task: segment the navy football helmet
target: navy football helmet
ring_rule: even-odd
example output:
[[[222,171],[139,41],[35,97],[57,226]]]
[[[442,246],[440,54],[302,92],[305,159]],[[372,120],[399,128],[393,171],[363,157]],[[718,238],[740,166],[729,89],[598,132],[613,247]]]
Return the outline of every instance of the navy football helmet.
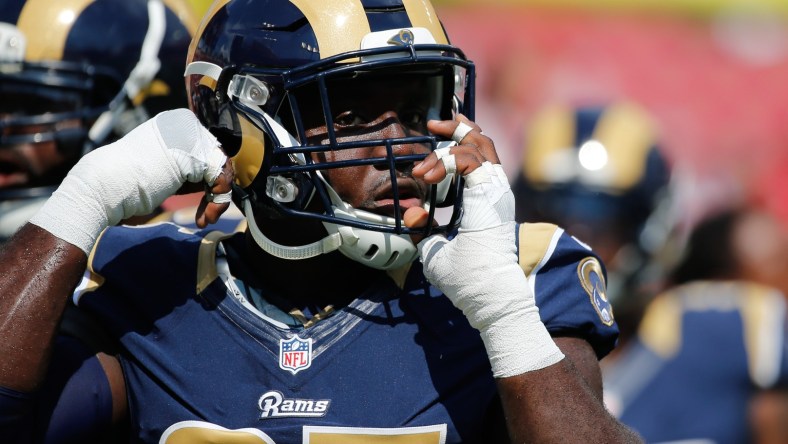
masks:
[[[655,256],[662,253],[672,229],[671,169],[659,145],[659,134],[656,124],[647,112],[633,103],[618,102],[599,106],[572,107],[558,105],[545,108],[533,118],[527,134],[520,173],[512,185],[517,204],[516,214],[517,220],[550,222],[563,227],[571,234],[589,243],[607,264],[609,296],[620,305],[620,297],[645,281],[650,281]]]
[[[424,118],[450,119],[459,111],[473,120],[474,67],[461,50],[451,45],[430,3],[395,0],[298,0],[216,1],[210,8],[192,45],[186,72],[190,106],[204,125],[218,138],[235,165],[236,183],[232,194],[236,204],[245,213],[251,233],[261,248],[281,258],[301,259],[336,250],[357,261],[378,269],[394,269],[413,260],[417,252],[408,235],[414,232],[446,232],[459,225],[462,182],[451,178],[432,188],[425,206],[433,219],[436,207],[452,206],[448,220],[417,230],[404,227],[396,178],[399,171],[424,158],[426,154],[400,153],[397,146],[417,143],[433,150],[448,143],[426,133],[393,139],[381,138],[351,142],[338,138],[336,129],[347,116],[338,115],[334,104],[351,94],[359,100],[370,100],[363,92],[407,85],[413,96],[428,102]],[[325,177],[329,169],[368,166],[389,170],[393,189],[393,214],[386,216],[357,209],[342,200]],[[279,245],[258,229],[268,220],[286,217],[319,220],[326,229],[326,238],[310,244],[297,246]],[[360,148],[379,149],[385,147],[386,155],[328,161],[325,154]],[[308,142],[308,129],[325,125],[328,140],[318,143]]]
[[[112,142],[145,120],[163,110],[187,106],[182,71],[191,39],[200,19],[185,0],[5,0],[0,11],[0,200],[48,196],[78,159],[93,148]]]

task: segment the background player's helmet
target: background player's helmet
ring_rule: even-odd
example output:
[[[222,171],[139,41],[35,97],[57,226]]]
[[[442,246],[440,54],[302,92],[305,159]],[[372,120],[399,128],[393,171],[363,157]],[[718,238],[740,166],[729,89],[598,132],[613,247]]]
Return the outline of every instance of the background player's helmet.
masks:
[[[0,200],[48,195],[80,156],[98,146],[111,142],[156,113],[168,109],[188,106],[182,75],[189,44],[199,22],[191,7],[183,0],[5,0],[0,9],[0,178],[10,179],[0,184]],[[28,179],[17,184],[9,183],[16,168],[22,167],[11,153],[21,145],[30,144],[34,149],[55,141],[58,162],[45,171],[33,171]]]
[[[211,4],[213,0],[188,0],[188,2],[192,7],[196,14],[201,17],[207,11]]]
[[[394,82],[422,85],[430,100],[429,118],[450,119],[458,111],[473,119],[473,66],[459,49],[450,45],[430,3],[396,0],[300,0],[218,1],[211,6],[192,45],[186,73],[191,108],[210,131],[215,134],[235,163],[236,181],[232,197],[248,218],[250,230],[261,248],[279,257],[294,259],[310,257],[338,249],[350,258],[379,269],[396,268],[415,259],[416,251],[407,233],[415,232],[402,225],[397,187],[393,194],[395,213],[391,218],[359,210],[342,201],[320,172],[333,168],[369,165],[389,169],[392,178],[396,177],[396,167],[422,159],[424,155],[397,156],[393,148],[383,157],[316,163],[313,159],[323,153],[361,147],[394,148],[405,143],[420,143],[436,148],[441,142],[430,136],[371,140],[353,143],[337,142],[331,104],[342,91],[364,85],[382,88]],[[277,245],[257,228],[269,220],[285,217],[314,219],[323,223],[328,236],[312,244],[296,246]],[[435,227],[428,223],[429,231],[448,231],[458,224],[462,185],[460,180],[449,180],[432,188],[428,206],[432,216],[436,207],[451,206],[453,210],[446,222]],[[305,135],[305,112],[320,111],[320,124],[327,125],[329,144],[309,144]]]
[[[546,108],[533,119],[526,135],[521,172],[512,186],[516,197],[518,220],[551,222],[561,226],[569,233],[590,244],[602,257],[607,266],[609,277],[609,294],[615,301],[624,292],[632,291],[633,279],[642,279],[653,256],[664,242],[671,228],[665,219],[669,203],[670,168],[658,144],[658,130],[655,123],[645,111],[634,104],[621,102],[597,107],[579,107],[555,106]]]

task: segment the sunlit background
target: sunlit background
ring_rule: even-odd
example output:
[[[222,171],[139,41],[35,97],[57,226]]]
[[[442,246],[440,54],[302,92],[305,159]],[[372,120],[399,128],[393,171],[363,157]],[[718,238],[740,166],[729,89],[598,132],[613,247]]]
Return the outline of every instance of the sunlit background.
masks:
[[[635,101],[650,111],[660,125],[664,149],[681,171],[687,172],[682,190],[686,218],[691,221],[730,201],[754,194],[766,195],[772,206],[788,219],[788,15],[788,2],[779,0],[437,0],[437,9],[452,40],[477,64],[479,97],[477,120],[488,134],[493,135],[510,175],[517,172],[523,136],[530,116],[549,103],[590,104],[626,99]]]

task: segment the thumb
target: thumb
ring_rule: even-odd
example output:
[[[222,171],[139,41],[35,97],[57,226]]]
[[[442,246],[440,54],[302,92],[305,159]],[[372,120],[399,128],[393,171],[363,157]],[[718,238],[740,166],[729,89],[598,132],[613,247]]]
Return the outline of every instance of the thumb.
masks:
[[[413,229],[416,228],[422,228],[426,227],[429,219],[429,215],[428,211],[421,207],[412,207],[407,209],[403,215],[403,221],[406,227]],[[420,241],[424,239],[424,234],[411,234],[410,236],[413,243],[417,245]]]

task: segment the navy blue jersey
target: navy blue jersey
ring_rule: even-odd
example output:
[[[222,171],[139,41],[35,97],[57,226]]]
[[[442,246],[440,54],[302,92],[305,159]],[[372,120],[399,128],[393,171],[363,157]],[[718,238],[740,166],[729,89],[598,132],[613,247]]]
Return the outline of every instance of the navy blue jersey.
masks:
[[[788,377],[788,363],[786,359],[785,300],[781,293],[770,288],[743,282],[696,282],[675,288],[657,297],[648,307],[636,337],[620,351],[615,360],[604,366],[605,399],[609,409],[642,435],[648,443],[697,439],[721,444],[750,442],[750,434],[747,418],[748,401],[756,390],[785,382]]]
[[[136,440],[165,443],[240,442],[280,443],[369,442],[374,437],[421,443],[485,442],[485,417],[497,400],[496,387],[479,334],[443,294],[426,283],[418,262],[405,273],[381,274],[381,278],[351,303],[308,327],[289,325],[248,302],[232,276],[223,252],[223,234],[191,231],[170,223],[148,226],[110,228],[103,233],[90,256],[88,273],[73,298],[77,306],[94,314],[122,347],[120,357],[128,388],[132,433]],[[552,225],[521,225],[518,230],[520,260],[535,291],[542,316],[550,332],[585,337],[601,357],[613,347],[618,332],[604,294],[604,273],[597,259],[587,248]]]

